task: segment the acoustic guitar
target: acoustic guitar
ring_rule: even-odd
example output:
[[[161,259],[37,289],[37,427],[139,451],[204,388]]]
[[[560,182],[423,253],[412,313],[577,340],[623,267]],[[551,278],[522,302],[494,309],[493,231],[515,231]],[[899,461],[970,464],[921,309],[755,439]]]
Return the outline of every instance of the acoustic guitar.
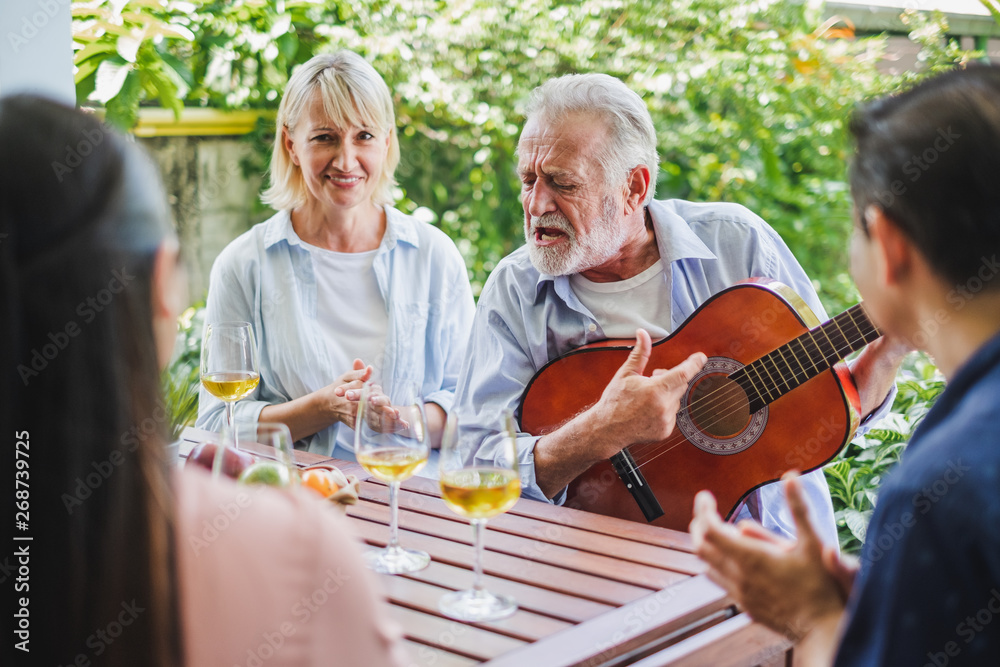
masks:
[[[853,436],[859,422],[860,400],[844,358],[882,335],[859,303],[822,325],[795,291],[775,280],[754,278],[720,292],[700,306],[674,333],[654,344],[645,372],[673,367],[698,350],[709,358],[683,394],[673,433],[664,441],[631,445],[607,461],[593,466],[569,485],[567,505],[589,511],[686,531],[692,515],[693,498],[699,490],[708,489],[717,497],[719,509],[730,517],[743,499],[756,488],[779,479],[788,469],[813,470],[830,461]],[[612,340],[584,346],[548,363],[533,377],[521,399],[521,430],[538,436],[551,432],[598,401],[604,390],[631,350],[632,341]]]

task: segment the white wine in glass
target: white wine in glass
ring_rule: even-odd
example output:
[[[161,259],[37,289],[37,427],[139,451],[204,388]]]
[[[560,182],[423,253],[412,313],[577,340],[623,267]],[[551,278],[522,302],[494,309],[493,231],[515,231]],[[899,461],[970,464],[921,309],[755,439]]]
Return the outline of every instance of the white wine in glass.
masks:
[[[512,414],[506,411],[503,419],[504,427],[500,435],[503,454],[493,466],[469,465],[460,444],[461,440],[457,418],[449,414],[443,435],[439,462],[440,484],[443,500],[452,511],[469,519],[473,528],[475,549],[474,570],[474,583],[471,589],[449,593],[440,598],[439,609],[447,616],[460,620],[476,622],[502,619],[513,614],[517,608],[515,601],[508,596],[491,593],[482,585],[482,559],[485,526],[488,519],[509,510],[519,500],[521,489],[516,446],[516,431]]]
[[[201,351],[201,382],[207,391],[224,402],[226,409],[226,423],[229,433],[235,436],[234,403],[251,394],[259,384],[259,371],[258,352],[251,325],[247,322],[222,322],[207,325]],[[238,449],[238,441],[234,436],[231,444]]]
[[[368,567],[380,573],[395,574],[418,571],[428,566],[430,558],[426,552],[400,547],[398,536],[398,490],[401,482],[409,478],[426,464],[430,450],[425,412],[419,385],[412,383],[403,383],[386,394],[378,384],[366,383],[362,390],[355,422],[355,454],[358,462],[375,477],[387,483],[389,487],[390,517],[390,541],[384,549],[367,551],[364,555]]]

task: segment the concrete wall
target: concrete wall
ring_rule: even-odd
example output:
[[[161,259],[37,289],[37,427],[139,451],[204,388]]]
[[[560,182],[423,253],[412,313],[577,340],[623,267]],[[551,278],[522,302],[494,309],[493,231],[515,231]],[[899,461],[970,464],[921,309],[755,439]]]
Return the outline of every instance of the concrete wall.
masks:
[[[244,178],[240,161],[251,153],[250,145],[241,137],[225,136],[177,136],[141,138],[136,141],[149,151],[159,165],[174,216],[189,277],[189,301],[193,303],[202,299],[207,291],[211,266],[219,252],[232,240],[255,224],[270,216],[271,212],[261,207],[258,197],[262,174]]]

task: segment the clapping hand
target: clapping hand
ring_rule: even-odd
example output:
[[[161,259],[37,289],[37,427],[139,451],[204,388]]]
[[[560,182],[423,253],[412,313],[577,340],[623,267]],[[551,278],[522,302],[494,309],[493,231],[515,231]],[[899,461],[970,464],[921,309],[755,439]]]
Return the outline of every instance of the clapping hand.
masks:
[[[700,492],[695,499],[694,518],[689,526],[696,552],[709,566],[708,577],[727,591],[756,621],[797,641],[819,626],[835,629],[843,612],[856,568],[852,563],[841,559],[835,547],[823,544],[813,528],[797,474],[785,475],[784,483],[789,505],[796,524],[797,540],[791,541],[774,535],[755,522],[745,521],[735,526],[724,522],[717,511],[714,497],[707,491]]]

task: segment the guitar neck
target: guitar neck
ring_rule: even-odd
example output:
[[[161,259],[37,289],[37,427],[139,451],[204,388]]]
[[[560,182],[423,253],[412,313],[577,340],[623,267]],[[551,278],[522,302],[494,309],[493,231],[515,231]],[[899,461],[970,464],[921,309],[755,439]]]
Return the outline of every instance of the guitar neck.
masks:
[[[728,377],[740,384],[750,399],[751,412],[755,412],[813,377],[827,370],[853,352],[862,348],[882,335],[866,314],[862,304],[857,304],[823,324],[805,333],[732,374]]]

